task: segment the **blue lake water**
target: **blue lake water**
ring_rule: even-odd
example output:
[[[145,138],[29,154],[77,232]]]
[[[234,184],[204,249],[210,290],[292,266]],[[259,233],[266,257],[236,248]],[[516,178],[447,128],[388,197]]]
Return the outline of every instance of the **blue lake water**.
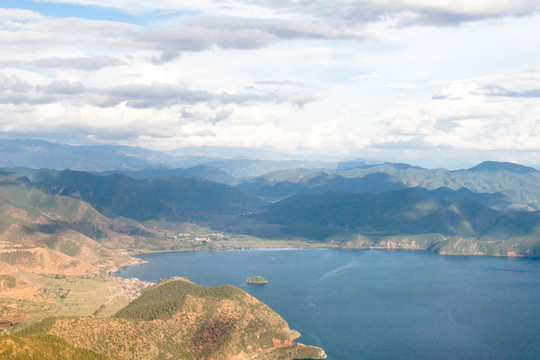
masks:
[[[424,252],[362,250],[358,251],[318,250],[249,250],[214,252],[163,253],[142,256],[148,263],[125,268],[119,275],[155,282],[173,276],[184,276],[199,284],[209,286],[231,284],[240,287],[267,304],[283,316],[292,328],[301,332],[300,342],[323,347],[331,359],[540,359],[540,260],[481,257],[446,257]],[[265,285],[245,285],[245,278],[260,274],[270,281]]]

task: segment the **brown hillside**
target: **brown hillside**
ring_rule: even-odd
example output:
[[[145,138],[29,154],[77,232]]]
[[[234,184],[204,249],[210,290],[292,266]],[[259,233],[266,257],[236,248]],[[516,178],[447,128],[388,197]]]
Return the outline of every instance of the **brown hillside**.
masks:
[[[74,258],[54,250],[39,248],[30,248],[32,249],[10,250],[0,250],[0,261],[5,262],[25,271],[42,274],[80,275],[95,275],[99,273],[99,269],[93,265]]]

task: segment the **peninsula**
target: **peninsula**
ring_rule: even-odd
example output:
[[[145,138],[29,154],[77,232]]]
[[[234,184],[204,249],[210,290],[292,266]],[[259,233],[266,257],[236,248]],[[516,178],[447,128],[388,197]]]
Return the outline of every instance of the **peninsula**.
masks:
[[[112,316],[106,317],[84,316],[60,317],[50,317],[27,327],[14,336],[0,337],[0,358],[16,360],[21,356],[30,358],[44,353],[44,359],[58,358],[64,354],[65,358],[90,359],[116,359],[133,360],[167,358],[196,359],[248,359],[326,359],[326,353],[320,348],[294,342],[300,335],[297,331],[291,330],[283,318],[266,305],[239,288],[228,285],[216,287],[206,287],[197,285],[184,278],[173,278],[149,287],[135,300]],[[62,353],[54,355],[57,348]]]

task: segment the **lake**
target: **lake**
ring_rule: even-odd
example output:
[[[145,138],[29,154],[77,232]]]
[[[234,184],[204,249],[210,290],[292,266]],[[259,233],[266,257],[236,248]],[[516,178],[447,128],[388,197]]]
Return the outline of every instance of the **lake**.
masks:
[[[540,359],[540,261],[536,259],[518,259],[483,257],[445,257],[426,252],[396,251],[311,249],[307,250],[246,250],[215,252],[162,253],[141,256],[148,263],[125,268],[119,275],[125,277],[134,277],[154,282],[174,276],[184,276],[199,284],[209,286],[230,284],[240,287],[267,304],[283,316],[291,328],[302,332],[301,343],[323,347],[331,359]],[[256,275],[264,276],[270,282],[265,285],[249,285],[245,283],[246,277]]]

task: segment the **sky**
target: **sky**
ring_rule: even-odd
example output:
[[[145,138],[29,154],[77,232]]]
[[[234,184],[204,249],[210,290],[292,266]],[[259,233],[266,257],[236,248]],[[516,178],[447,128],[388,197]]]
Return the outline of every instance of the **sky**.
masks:
[[[0,138],[31,138],[71,144],[123,144],[163,151],[188,146],[220,146],[270,149],[297,154],[381,161],[406,162],[421,166],[455,168],[471,166],[483,160],[511,161],[540,168],[540,0],[489,0],[300,0],[294,1],[228,0],[1,0],[0,11]]]

